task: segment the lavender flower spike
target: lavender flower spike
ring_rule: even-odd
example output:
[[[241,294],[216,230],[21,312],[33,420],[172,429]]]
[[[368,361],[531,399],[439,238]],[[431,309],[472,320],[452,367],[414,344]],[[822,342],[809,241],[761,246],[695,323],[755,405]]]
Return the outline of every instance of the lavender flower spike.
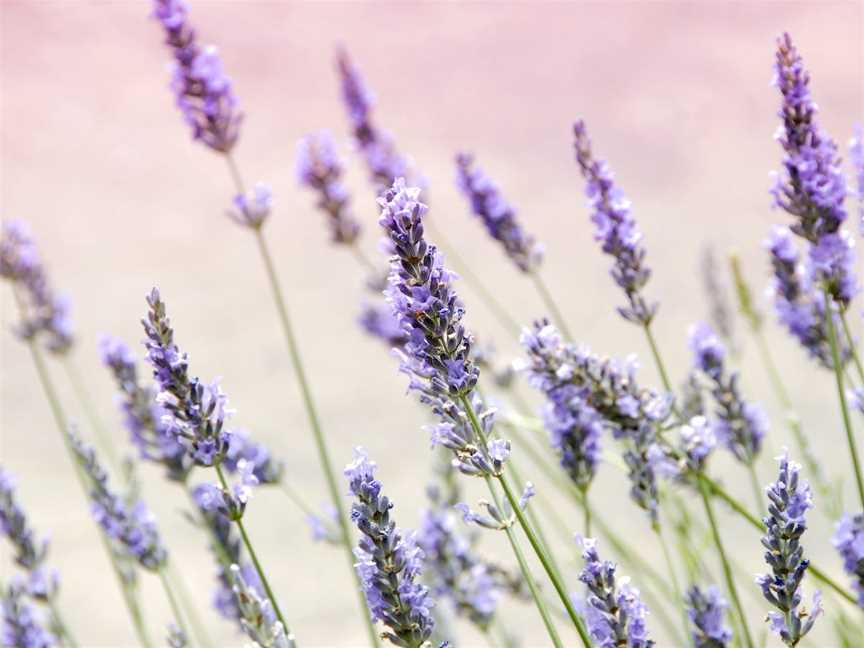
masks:
[[[602,242],[602,251],[614,258],[614,265],[611,274],[616,283],[624,290],[629,304],[617,310],[626,320],[644,325],[650,324],[658,305],[646,302],[642,292],[650,277],[650,271],[644,264],[646,252],[641,245],[642,235],[630,212],[630,203],[614,182],[613,174],[606,163],[594,158],[584,121],[578,120],[574,126],[576,159],[586,183],[586,194],[593,210],[592,219],[595,225],[595,239]]]
[[[46,347],[50,352],[63,355],[72,347],[74,340],[69,312],[69,302],[66,298],[55,294],[49,281],[48,276],[28,228],[21,220],[7,220],[2,223],[0,234],[0,276],[12,282],[21,310],[21,321],[15,331],[22,339],[29,340],[44,336]]]
[[[188,8],[185,0],[153,0],[153,15],[161,24],[165,32],[165,42],[171,49],[175,60],[172,69],[171,89],[174,93],[177,105],[191,129],[194,138],[214,150],[226,154],[230,152],[237,140],[242,115],[238,110],[238,103],[230,81],[223,71],[221,60],[214,46],[201,46],[197,41],[197,34],[188,21]]]
[[[845,570],[853,580],[853,589],[857,592],[859,606],[864,607],[864,514],[846,515],[837,523],[832,541],[833,546],[840,554],[843,560]]]
[[[854,134],[848,144],[849,154],[855,177],[855,184],[858,203],[859,223],[859,231],[864,237],[864,126],[858,124],[855,128]]]
[[[506,253],[521,271],[528,273],[535,271],[542,261],[543,247],[522,230],[517,220],[515,211],[507,202],[493,180],[474,164],[473,155],[461,153],[456,156],[457,185],[469,201],[473,213],[482,220],[491,237],[501,243]]]
[[[375,463],[369,460],[364,448],[355,448],[355,460],[345,468],[350,490],[356,499],[352,505],[351,518],[362,534],[355,552],[358,560],[356,565],[373,621],[382,621],[389,630],[382,635],[396,645],[408,648],[420,648],[430,637],[434,623],[430,613],[427,588],[416,581],[423,567],[424,554],[415,541],[414,533],[404,538],[388,514],[393,504],[381,491],[381,484],[374,477]]]
[[[230,567],[230,576],[239,611],[241,627],[254,644],[263,648],[294,648],[295,642],[292,634],[287,634],[283,624],[275,617],[269,600],[261,596],[255,587],[247,583],[240,568],[235,564]]]
[[[695,648],[727,648],[732,640],[733,633],[724,623],[724,616],[729,604],[722,596],[718,587],[713,585],[704,590],[694,585],[687,593],[686,597],[688,606],[687,613],[692,624],[691,637]]]
[[[810,563],[803,557],[803,548],[799,542],[806,529],[805,513],[812,505],[812,497],[809,485],[805,482],[799,482],[800,466],[788,460],[788,452],[779,457],[780,467],[778,480],[765,489],[769,500],[768,514],[763,520],[767,530],[761,541],[766,550],[764,557],[773,573],[757,576],[756,583],[761,587],[764,597],[781,612],[768,612],[768,618],[771,628],[789,646],[795,646],[812,628],[815,621],[822,612],[820,591],[815,592],[811,611],[801,607],[802,595],[802,581]]]
[[[0,596],[0,644],[5,647],[14,648],[50,648],[57,645],[57,639],[43,627],[36,610],[26,598],[24,590],[19,583],[12,582]]]
[[[297,174],[300,184],[314,191],[318,195],[317,205],[328,217],[328,222],[331,232],[331,239],[334,243],[352,245],[360,234],[360,225],[350,210],[348,189],[344,186],[342,179],[344,172],[343,164],[338,155],[331,135],[326,130],[308,135],[299,141],[297,149]]]
[[[695,325],[690,329],[690,345],[694,355],[694,367],[710,379],[710,387],[717,409],[716,435],[736,457],[740,461],[749,464],[753,462],[760,452],[767,425],[767,419],[759,407],[744,400],[738,389],[739,376],[737,372],[727,372],[725,361],[725,347],[709,325],[703,322]]]
[[[162,543],[155,518],[142,500],[129,501],[119,496],[110,489],[107,474],[99,462],[93,449],[85,444],[73,430],[68,433],[69,442],[79,464],[88,478],[92,511],[94,518],[114,544],[125,554],[134,559],[143,567],[149,570],[158,571],[166,564],[168,557],[167,551]]]
[[[587,586],[588,594],[585,606],[585,616],[589,633],[597,648],[651,648],[654,644],[653,640],[649,639],[645,620],[647,609],[640,599],[639,590],[629,585],[629,579],[622,579],[619,586],[615,578],[616,565],[609,561],[601,561],[598,553],[596,539],[584,538],[582,542],[584,548],[583,555],[585,565],[578,578]]]

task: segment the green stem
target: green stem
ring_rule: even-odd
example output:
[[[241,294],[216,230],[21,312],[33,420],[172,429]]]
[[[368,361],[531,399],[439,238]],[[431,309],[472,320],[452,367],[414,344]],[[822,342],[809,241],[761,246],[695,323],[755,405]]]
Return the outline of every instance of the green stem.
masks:
[[[78,648],[78,644],[62,617],[54,596],[48,598],[47,603],[51,614],[52,624],[65,645],[69,648]]]
[[[588,496],[588,490],[587,487],[579,490],[581,490],[584,517],[583,518],[583,530],[585,537],[591,537],[591,520],[592,520],[590,504]]]
[[[826,321],[828,329],[832,358],[832,363],[834,370],[843,421],[849,449],[853,465],[855,478],[861,504],[864,508],[864,483],[852,426],[845,394],[843,370],[838,347],[837,332],[835,326],[833,314],[833,302],[827,288],[824,292],[826,307]]]
[[[556,325],[568,340],[572,340],[573,337],[559,308],[541,275],[538,269],[530,273],[530,275],[537,291],[553,319]]]
[[[652,331],[650,323],[644,323],[643,327],[648,343],[663,384],[666,391],[673,394],[671,382],[661,356]]]
[[[732,572],[717,524],[710,497],[710,492],[700,471],[697,475],[699,488],[706,514],[720,559],[727,587],[740,621],[742,631],[747,648],[754,648],[754,644],[752,639],[744,610],[742,606]]]
[[[661,547],[670,581],[674,597],[673,607],[680,610],[682,615],[682,624],[683,632],[685,637],[689,635],[689,623],[683,596],[670,553],[659,523],[656,522],[651,525],[653,530]]]
[[[570,618],[577,630],[585,648],[591,648],[591,643],[586,630],[573,605],[563,583],[556,573],[537,536],[529,524],[505,476],[501,474],[496,477],[531,546],[551,581]],[[480,442],[485,446],[486,440],[484,433],[471,404],[464,394],[460,399],[461,404],[468,416],[472,427]],[[543,607],[538,600],[538,606],[543,614]],[[497,494],[493,492],[493,496],[497,498]],[[526,574],[526,578],[531,579]]]
[[[174,568],[173,563],[169,563],[168,568],[171,582],[175,587],[177,595],[198,641],[201,646],[213,646],[214,644],[197,613],[196,607],[192,600],[189,590],[182,576],[181,572]]]
[[[255,229],[254,233],[283,331],[315,442],[321,467],[325,477],[332,503],[338,514],[338,520],[344,551],[355,585],[355,590],[371,646],[378,648],[379,640],[369,613],[359,577],[354,566],[354,558],[348,521],[341,495],[335,479],[331,460],[314,402],[288,312],[287,306],[274,264],[265,238],[261,229]],[[244,186],[238,169],[231,155],[225,155],[226,159],[237,190],[242,193]]]
[[[42,387],[65,448],[73,465],[73,469],[86,498],[89,499],[89,487],[86,478],[70,444],[67,434],[68,425],[59,400],[39,349],[36,340],[30,339],[27,344]],[[97,524],[97,532],[103,547],[111,563],[113,571],[120,587],[126,605],[140,642],[146,648],[150,648],[152,645],[143,622],[139,606],[127,584],[103,530]]]
[[[861,382],[862,387],[864,387],[864,366],[858,353],[853,335],[846,316],[846,309],[840,309],[840,315],[841,321],[853,361],[856,367],[859,379]]]
[[[190,634],[187,627],[179,606],[167,577],[167,565],[158,570],[158,576],[161,583],[167,599],[171,608],[172,614],[177,625],[185,637],[189,638]]]
[[[755,458],[750,458],[747,464],[751,487],[756,505],[757,510],[762,517],[766,514],[765,504],[763,503],[762,491],[755,466]]]
[[[261,583],[277,617],[284,629],[286,635],[293,635],[283,615],[277,600],[272,590],[245,528],[242,519],[237,519],[235,522],[241,535],[242,540],[252,562]],[[226,492],[230,493],[230,488],[225,478],[220,465],[217,463],[214,465],[222,487]]]

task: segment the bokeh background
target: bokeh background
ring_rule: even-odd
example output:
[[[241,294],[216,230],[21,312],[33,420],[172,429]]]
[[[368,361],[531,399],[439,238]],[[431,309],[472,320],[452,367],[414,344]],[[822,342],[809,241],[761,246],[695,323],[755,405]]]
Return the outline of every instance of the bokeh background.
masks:
[[[376,210],[363,166],[350,150],[334,67],[335,46],[346,45],[378,97],[376,117],[429,179],[433,218],[497,296],[524,324],[545,313],[534,290],[487,237],[454,187],[452,157],[458,149],[472,150],[517,207],[525,226],[547,245],[544,274],[579,339],[603,354],[639,353],[645,385],[659,382],[640,332],[613,313],[621,298],[607,274],[609,263],[595,245],[571,148],[570,125],[577,116],[586,118],[598,154],[610,160],[644,231],[654,274],[648,292],[662,302],[656,333],[677,382],[688,368],[686,327],[709,312],[698,270],[703,246],[711,244],[721,260],[734,247],[760,297],[769,269],[761,244],[771,224],[785,217],[770,209],[769,171],[778,166],[779,149],[773,140],[779,96],[770,83],[776,35],[789,29],[807,60],[824,127],[844,144],[862,114],[862,4],[858,2],[384,3],[192,2],[192,19],[203,41],[218,44],[246,115],[236,156],[248,182],[261,179],[273,186],[277,205],[267,229],[336,463],[348,462],[353,444],[368,446],[403,527],[416,525],[431,472],[425,413],[405,393],[405,382],[385,348],[364,336],[355,322],[364,292],[362,274],[351,255],[330,246],[322,216],[294,177],[295,142],[310,130],[329,128],[341,141],[367,254],[377,254]],[[223,160],[191,140],[167,89],[169,56],[146,2],[8,1],[2,2],[2,145],[1,214],[29,221],[58,288],[72,296],[79,341],[74,354],[101,417],[118,444],[126,444],[109,377],[98,361],[97,336],[109,332],[138,344],[146,291],[158,284],[197,375],[221,378],[242,425],[287,461],[287,479],[313,503],[327,501],[313,445],[253,239],[223,216],[233,192]],[[0,382],[1,463],[20,478],[19,494],[37,529],[52,536],[52,562],[62,573],[62,605],[85,646],[134,646],[126,614],[25,350],[8,331],[15,319],[10,292],[3,289]],[[343,556],[333,548],[312,542],[303,518],[280,491],[261,490],[248,509],[249,531],[303,646],[362,646],[363,636]],[[830,375],[814,367],[768,318],[772,345],[816,453],[835,474],[850,474]],[[208,608],[214,568],[203,537],[181,515],[185,502],[154,468],[140,468],[147,501],[157,513],[170,549],[222,646],[244,642]],[[643,514],[627,500],[625,476],[607,465],[593,491],[594,502],[644,557],[658,564],[660,555]],[[772,415],[772,431],[758,469],[764,482],[774,474],[773,457],[789,440],[753,346],[739,322],[739,362],[747,395],[763,403]],[[518,355],[518,346],[465,285],[469,327],[496,346],[504,363]],[[762,569],[758,536],[725,513],[722,531],[747,574]],[[531,647],[547,644],[536,612],[527,605],[504,604],[503,621]],[[842,579],[826,519],[814,512],[807,553]],[[159,637],[170,616],[158,583],[145,575],[142,588],[151,632]],[[751,502],[743,473],[723,456],[714,465],[735,493]],[[581,565],[572,542],[555,544],[572,588]],[[766,607],[748,582],[740,582],[754,627],[759,627]],[[60,366],[51,366],[66,407],[87,428]],[[481,550],[510,562],[503,538],[487,532]],[[581,518],[575,508],[550,496],[562,518],[577,531]],[[467,626],[459,625],[463,646],[484,644]],[[831,646],[827,620],[811,645]],[[544,478],[522,459],[543,494],[551,490]],[[652,619],[659,646],[674,645]]]

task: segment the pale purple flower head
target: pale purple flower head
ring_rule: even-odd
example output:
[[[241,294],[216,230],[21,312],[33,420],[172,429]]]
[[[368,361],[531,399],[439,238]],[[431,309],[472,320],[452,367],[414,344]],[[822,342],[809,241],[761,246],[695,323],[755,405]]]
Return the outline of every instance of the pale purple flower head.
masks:
[[[695,470],[701,470],[717,443],[717,438],[713,427],[704,416],[695,416],[689,420],[688,424],[681,426],[680,431],[681,445],[689,466]]]
[[[392,308],[389,304],[364,302],[361,307],[361,312],[358,318],[358,322],[363,330],[372,337],[381,341],[390,349],[403,347],[408,339],[407,335],[400,321],[394,313]]]
[[[351,494],[355,497],[350,516],[362,535],[354,552],[357,558],[356,566],[373,621],[381,621],[387,628],[384,636],[397,645],[419,646],[430,637],[434,623],[430,612],[431,602],[427,600],[429,591],[417,581],[423,568],[424,555],[413,533],[405,537],[390,518],[392,503],[382,492],[381,484],[374,477],[376,464],[369,459],[365,449],[356,447],[354,461],[345,467],[344,473],[348,480]]]
[[[858,604],[864,609],[864,513],[855,515],[845,515],[837,522],[832,540],[833,545],[840,555],[843,561],[844,570],[852,578],[852,586],[858,597]]]
[[[508,203],[495,183],[482,169],[475,165],[473,155],[461,153],[456,156],[457,185],[469,202],[473,213],[482,220],[490,236],[502,245],[506,253],[521,271],[528,273],[535,271],[542,261],[543,247],[530,235],[524,232],[517,220],[514,208]]]
[[[361,230],[360,225],[351,211],[348,191],[343,182],[344,168],[336,150],[331,134],[325,130],[304,136],[299,142],[297,148],[297,174],[300,184],[312,190],[317,196],[316,206],[326,214],[331,234],[331,239],[334,243],[352,245],[357,239]]]
[[[849,142],[848,148],[855,178],[855,192],[858,202],[859,224],[859,229],[862,235],[864,235],[864,126],[857,124],[853,136]]]
[[[809,261],[810,283],[815,287],[825,286],[832,297],[841,307],[846,308],[860,289],[855,273],[856,260],[855,251],[855,240],[848,230],[842,229],[836,233],[823,235],[817,243],[809,247]]]
[[[174,54],[171,86],[176,102],[192,132],[194,139],[221,153],[229,153],[236,142],[242,117],[231,83],[224,71],[221,60],[214,46],[201,46],[197,41],[196,33],[188,21],[188,8],[185,0],[153,0],[153,17],[161,23],[165,33],[165,41]]]
[[[713,584],[704,590],[695,585],[687,591],[687,613],[691,623],[691,638],[695,648],[726,648],[732,640],[733,634],[730,628],[723,621],[729,606],[718,587]]]
[[[630,212],[630,202],[614,182],[613,174],[606,163],[594,158],[584,121],[578,120],[574,126],[576,159],[586,183],[586,194],[593,212],[591,218],[595,226],[595,239],[602,242],[602,251],[615,259],[611,275],[615,281],[624,291],[629,304],[618,309],[620,314],[629,321],[646,324],[651,322],[658,305],[646,302],[642,292],[650,277],[650,271],[644,264],[646,252],[642,244],[642,234]]]
[[[49,648],[58,645],[57,638],[46,629],[40,613],[27,598],[26,589],[20,582],[12,581],[0,595],[0,645],[12,648]]]
[[[237,194],[233,200],[233,208],[228,211],[229,217],[240,225],[254,229],[260,229],[271,213],[273,202],[272,190],[268,185],[262,182],[257,182],[249,194]]]

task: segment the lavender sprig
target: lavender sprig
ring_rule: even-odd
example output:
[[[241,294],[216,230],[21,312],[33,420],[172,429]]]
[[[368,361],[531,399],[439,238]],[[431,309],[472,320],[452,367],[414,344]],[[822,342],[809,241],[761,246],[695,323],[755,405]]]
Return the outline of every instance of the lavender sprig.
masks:
[[[47,575],[43,566],[48,553],[48,539],[38,539],[29,524],[25,513],[17,501],[14,490],[15,486],[12,476],[0,467],[0,535],[5,535],[14,549],[14,562],[29,573],[29,583],[27,589],[30,596],[44,600],[52,598],[56,592],[56,574]]]
[[[843,560],[843,567],[852,580],[852,586],[857,595],[859,606],[864,607],[864,513],[855,515],[844,515],[842,519],[837,522],[832,540],[833,545]]]
[[[812,505],[812,497],[809,484],[799,481],[800,466],[789,460],[787,452],[778,458],[780,466],[778,479],[765,490],[769,500],[768,515],[762,520],[767,530],[761,541],[766,550],[764,557],[772,572],[757,577],[756,582],[761,588],[765,599],[781,612],[768,612],[771,629],[789,646],[795,646],[812,628],[815,621],[822,612],[820,591],[814,594],[812,607],[809,611],[802,607],[802,582],[810,562],[803,557],[803,549],[800,540],[807,528],[805,514]]]
[[[648,636],[646,622],[647,609],[640,599],[639,590],[631,586],[628,578],[616,583],[616,567],[614,563],[601,560],[598,553],[596,540],[585,537],[582,541],[584,550],[582,555],[585,561],[585,565],[579,576],[579,580],[587,586],[588,594],[584,610],[590,636],[598,648],[651,648],[655,644]]]
[[[586,193],[593,212],[591,218],[595,225],[595,239],[602,242],[603,251],[614,258],[614,265],[611,274],[616,283],[623,289],[629,304],[617,310],[626,320],[647,326],[653,318],[658,304],[646,302],[643,292],[652,272],[644,265],[646,252],[641,245],[642,235],[630,212],[630,203],[621,190],[614,182],[614,176],[606,163],[594,158],[585,123],[580,119],[574,125],[576,159],[586,183]]]
[[[767,427],[767,418],[761,408],[744,400],[738,388],[739,373],[727,371],[725,360],[726,350],[719,338],[707,323],[702,322],[691,327],[689,335],[690,346],[694,356],[694,367],[709,379],[711,392],[716,406],[716,435],[739,461],[749,465],[753,463],[760,452]]]
[[[862,235],[864,235],[864,126],[857,124],[853,136],[849,141],[848,150],[855,178],[855,192],[858,200],[859,230]]]
[[[238,608],[241,626],[246,634],[256,645],[262,648],[293,648],[295,644],[294,637],[276,617],[272,609],[271,602],[261,595],[257,588],[247,582],[241,569],[235,564],[230,567],[230,575]]]
[[[44,628],[36,610],[26,598],[25,589],[20,583],[12,583],[7,588],[0,601],[0,611],[2,611],[2,627],[0,627],[0,645],[10,648],[50,648],[57,645],[57,638]]]
[[[21,308],[21,321],[16,328],[16,332],[22,339],[29,340],[44,336],[45,347],[51,352],[60,355],[67,353],[74,343],[71,319],[69,313],[70,300],[55,294],[29,229],[24,222],[16,220],[5,220],[0,235],[0,277],[10,280]]]
[[[524,232],[517,220],[515,210],[506,200],[492,179],[476,166],[472,154],[461,153],[456,156],[456,177],[457,185],[469,201],[473,213],[481,219],[491,237],[500,243],[509,257],[523,273],[531,273],[538,269],[542,261],[543,246],[535,241],[532,236]]]
[[[373,621],[382,621],[389,630],[382,635],[395,645],[407,648],[419,648],[430,638],[434,624],[429,608],[428,588],[416,582],[422,570],[424,555],[417,543],[413,533],[404,537],[390,518],[391,501],[381,493],[381,484],[374,477],[375,463],[371,461],[363,448],[355,448],[355,460],[346,466],[344,473],[348,479],[350,491],[357,500],[352,504],[351,518],[362,534],[355,552],[358,560],[356,566]]]
[[[692,625],[691,639],[695,648],[726,648],[732,640],[733,634],[729,627],[724,624],[724,617],[729,606],[727,601],[723,598],[720,590],[715,584],[703,590],[694,584],[687,592],[687,613]]]
[[[331,135],[326,130],[304,136],[299,142],[297,149],[297,176],[300,183],[315,192],[317,196],[317,207],[327,215],[332,241],[338,244],[352,245],[360,234],[360,225],[350,210],[348,189],[344,186],[342,179],[344,172],[343,164],[339,157]]]
[[[242,117],[231,81],[224,72],[221,60],[215,47],[199,45],[195,31],[188,21],[188,9],[185,0],[153,0],[153,14],[165,31],[165,42],[172,51],[174,57],[171,86],[177,105],[190,128],[194,139],[221,153],[229,153],[236,142]]]
[[[155,518],[142,500],[136,499],[128,501],[111,490],[108,480],[108,475],[100,464],[93,448],[85,444],[73,430],[68,433],[68,441],[82,469],[86,475],[90,486],[91,509],[95,519],[115,546],[143,567],[151,571],[159,571],[167,564],[168,554],[161,540]]]

